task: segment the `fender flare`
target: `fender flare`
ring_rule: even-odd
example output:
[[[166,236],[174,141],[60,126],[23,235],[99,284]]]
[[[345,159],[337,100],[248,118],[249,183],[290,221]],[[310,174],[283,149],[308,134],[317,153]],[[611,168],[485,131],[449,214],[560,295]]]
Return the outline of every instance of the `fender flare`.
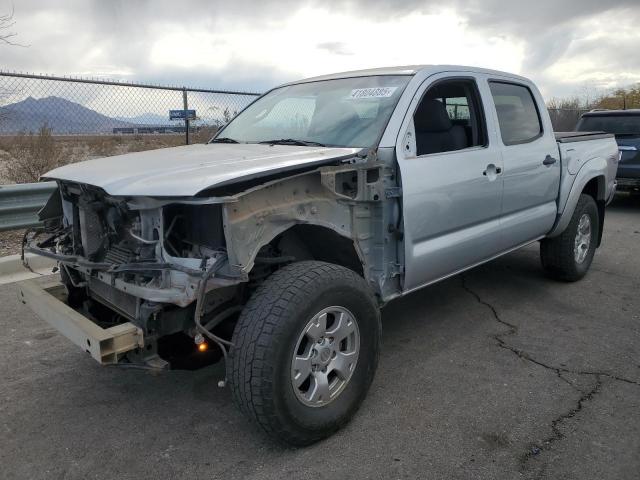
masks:
[[[598,203],[606,201],[606,179],[605,174],[607,166],[607,161],[602,157],[596,157],[586,161],[576,174],[572,183],[563,209],[558,215],[555,224],[551,231],[547,234],[547,238],[552,238],[558,236],[564,232],[570,222],[580,197],[587,184],[595,178],[598,184],[597,195],[596,199]],[[601,215],[600,222],[601,226],[604,219],[604,209],[599,209]],[[562,197],[562,187],[561,185],[560,196],[560,200]],[[600,228],[600,236],[602,235],[602,228]],[[598,246],[600,243],[600,238],[598,238]]]

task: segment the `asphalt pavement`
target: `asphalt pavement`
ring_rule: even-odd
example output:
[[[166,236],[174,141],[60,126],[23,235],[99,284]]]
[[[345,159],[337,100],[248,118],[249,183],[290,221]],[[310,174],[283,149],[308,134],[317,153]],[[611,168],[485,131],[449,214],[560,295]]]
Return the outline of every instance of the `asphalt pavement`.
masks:
[[[536,244],[389,304],[383,311],[383,346],[378,373],[366,401],[353,421],[334,437],[305,449],[287,449],[274,444],[241,416],[232,403],[229,390],[216,386],[224,371],[220,364],[197,371],[172,371],[160,373],[100,366],[17,302],[15,284],[0,287],[0,367],[0,479],[172,479],[176,478],[281,479],[419,478],[424,479],[640,479],[640,199],[618,198],[607,211],[604,240],[586,279],[574,284],[558,283],[543,277]]]

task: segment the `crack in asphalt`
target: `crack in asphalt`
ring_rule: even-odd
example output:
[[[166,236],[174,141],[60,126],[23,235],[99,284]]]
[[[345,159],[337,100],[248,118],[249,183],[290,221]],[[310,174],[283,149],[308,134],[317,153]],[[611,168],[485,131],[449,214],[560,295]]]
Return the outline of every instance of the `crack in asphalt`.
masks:
[[[488,308],[497,322],[507,327],[508,331],[491,335],[499,347],[510,351],[522,359],[554,372],[559,378],[581,394],[575,407],[555,418],[551,423],[552,435],[544,440],[541,444],[531,444],[529,450],[522,455],[520,459],[521,469],[525,469],[528,460],[538,455],[545,450],[549,449],[554,442],[561,440],[564,436],[559,427],[564,421],[573,417],[582,410],[584,404],[592,399],[600,390],[602,386],[601,377],[605,377],[618,381],[640,386],[640,383],[633,380],[606,372],[577,370],[550,365],[534,358],[530,354],[507,343],[504,337],[515,335],[519,331],[517,326],[501,318],[496,308],[484,299],[468,285],[466,276],[461,274],[462,288],[474,298],[478,303]],[[596,381],[593,387],[588,390],[581,389],[568,379],[564,377],[562,373],[570,373],[576,375],[594,376]],[[545,472],[541,469],[540,474]]]
[[[531,444],[528,451],[521,455],[520,460],[520,465],[522,470],[526,469],[526,464],[531,458],[535,457],[544,451],[549,449],[553,443],[558,441],[565,437],[559,427],[564,421],[572,418],[582,410],[584,403],[591,400],[600,390],[602,386],[602,381],[598,375],[595,386],[579,398],[576,406],[568,411],[552,420],[551,425],[552,435],[543,440],[542,444]],[[545,470],[541,470],[536,478],[541,478]]]
[[[518,332],[518,327],[502,319],[493,305],[483,299],[473,290],[468,285],[466,281],[466,275],[461,275],[463,289],[475,298],[477,302],[485,306],[490,309],[495,320],[509,329],[507,332],[499,333],[492,336],[497,342],[499,346],[510,351],[519,357],[542,367],[553,371],[564,381],[574,386],[568,379],[562,377],[561,373],[569,373],[577,375],[586,375],[607,377],[614,380],[640,386],[640,383],[630,379],[606,372],[600,371],[577,370],[564,367],[557,367],[543,362],[534,358],[526,352],[508,344],[503,337],[513,335]]]

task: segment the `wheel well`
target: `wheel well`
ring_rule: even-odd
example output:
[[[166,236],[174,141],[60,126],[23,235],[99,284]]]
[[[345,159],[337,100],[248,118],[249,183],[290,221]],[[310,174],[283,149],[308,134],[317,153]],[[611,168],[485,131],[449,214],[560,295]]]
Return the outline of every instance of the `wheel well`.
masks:
[[[336,264],[350,269],[364,277],[363,264],[352,240],[343,236],[328,228],[315,225],[299,224],[292,227],[276,237],[270,244],[280,251],[282,256],[293,256],[296,261],[309,260],[316,260]]]
[[[605,200],[606,190],[605,179],[602,175],[591,179],[585,186],[581,192],[592,197],[596,203],[599,215],[599,230],[597,244],[598,248],[601,245],[604,223],[606,201]]]

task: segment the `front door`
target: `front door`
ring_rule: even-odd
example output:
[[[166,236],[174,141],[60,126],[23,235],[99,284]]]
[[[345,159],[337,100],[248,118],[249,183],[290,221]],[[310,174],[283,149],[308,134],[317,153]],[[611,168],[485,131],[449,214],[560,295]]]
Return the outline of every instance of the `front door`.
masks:
[[[445,277],[496,255],[500,250],[500,221],[503,186],[502,177],[502,158],[491,129],[488,129],[482,99],[490,94],[486,83],[479,85],[476,76],[451,78],[430,77],[429,84],[418,91],[412,103],[413,117],[405,120],[397,150],[402,182],[405,237],[405,267],[404,290],[408,291]]]

